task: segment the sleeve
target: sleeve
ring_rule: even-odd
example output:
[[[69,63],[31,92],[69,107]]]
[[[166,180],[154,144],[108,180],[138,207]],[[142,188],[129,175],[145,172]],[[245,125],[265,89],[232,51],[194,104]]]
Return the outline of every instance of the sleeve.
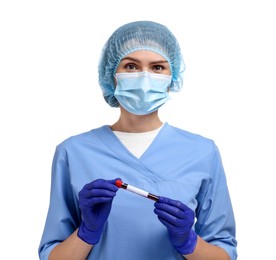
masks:
[[[222,248],[227,252],[232,260],[237,259],[237,242],[235,238],[235,220],[230,197],[227,185],[226,178],[221,159],[219,151],[215,144],[214,145],[212,160],[210,170],[210,178],[202,183],[201,189],[197,197],[198,203],[196,211],[196,218],[195,229],[196,233],[206,241]]]
[[[66,152],[61,146],[57,146],[54,156],[52,166],[51,185],[50,202],[44,229],[38,250],[39,256],[41,260],[48,259],[50,253],[53,248],[59,243],[63,241],[69,237],[78,227],[80,222],[81,217],[77,199],[74,194],[70,180],[68,160],[67,159]]]

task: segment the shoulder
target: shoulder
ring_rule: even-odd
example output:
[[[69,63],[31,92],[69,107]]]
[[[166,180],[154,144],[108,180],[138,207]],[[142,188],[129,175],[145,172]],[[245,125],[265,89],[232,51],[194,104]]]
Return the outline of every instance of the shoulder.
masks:
[[[211,139],[202,135],[185,130],[168,124],[167,127],[169,132],[170,130],[172,137],[172,138],[189,142],[200,145],[213,146],[214,146],[214,140]]]
[[[166,139],[176,152],[180,153],[182,151],[188,154],[191,156],[193,155],[197,157],[211,158],[215,156],[219,152],[214,140],[213,140],[202,135],[185,130],[171,125],[167,125],[163,136],[163,140]]]
[[[104,129],[107,127],[105,126],[101,126],[101,127],[89,130],[89,131],[84,132],[74,135],[71,136],[67,138],[62,141],[57,145],[57,149],[66,150],[70,149],[72,147],[78,146],[82,144],[88,143],[92,144],[96,142],[97,142],[97,138],[96,138],[94,133],[104,131]]]

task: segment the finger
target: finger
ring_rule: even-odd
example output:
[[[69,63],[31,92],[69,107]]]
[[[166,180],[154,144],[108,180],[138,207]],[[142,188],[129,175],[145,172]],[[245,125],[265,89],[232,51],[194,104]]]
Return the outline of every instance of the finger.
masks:
[[[82,200],[80,200],[79,204],[83,211],[84,210],[87,208],[89,208],[90,211],[90,208],[97,204],[109,203],[110,202],[114,199],[110,197],[93,197],[93,198]]]
[[[177,226],[173,225],[164,219],[159,216],[158,217],[159,221],[169,230],[171,230],[175,228]]]
[[[180,219],[184,219],[185,217],[185,212],[181,209],[177,208],[179,207],[169,205],[164,203],[161,203],[157,202],[159,203],[155,203],[155,205],[154,205],[156,209],[157,209],[161,212],[163,212]]]
[[[89,204],[89,205],[93,205],[101,203],[107,203],[113,200],[113,198],[111,197],[93,197],[93,198],[86,200]]]
[[[158,202],[158,203],[162,203],[170,205],[178,208],[182,210],[183,211],[187,211],[191,210],[190,208],[181,202],[180,201],[171,199],[166,197],[161,197],[160,195]]]
[[[155,213],[158,217],[161,222],[167,227],[182,227],[183,225],[183,219],[176,217],[165,211],[160,210],[156,208],[154,210]]]
[[[93,189],[89,190],[85,190],[81,191],[79,196],[81,200],[82,199],[87,199],[99,197],[113,198],[116,194],[116,192],[104,189]]]
[[[87,184],[82,188],[87,190],[96,189],[105,189],[113,191],[117,191],[118,189],[118,188],[115,184],[116,179],[112,180],[97,179]]]

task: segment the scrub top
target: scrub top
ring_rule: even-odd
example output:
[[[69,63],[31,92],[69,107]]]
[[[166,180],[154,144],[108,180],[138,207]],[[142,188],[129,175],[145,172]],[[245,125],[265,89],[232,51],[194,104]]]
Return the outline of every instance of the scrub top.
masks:
[[[198,235],[211,244],[219,246],[226,250],[232,260],[237,258],[235,232],[235,221],[225,175],[219,151],[213,140],[188,132],[165,123],[153,141],[140,158],[135,157],[120,141],[107,125],[66,139],[56,147],[52,168],[50,202],[46,221],[39,247],[39,253],[40,259],[47,260],[50,252],[56,245],[69,237],[79,226],[81,222],[81,214],[78,204],[78,194],[84,185],[99,178],[108,180],[120,178],[126,183],[156,195],[162,196],[181,201],[195,211],[195,223],[193,227]],[[150,260],[154,259],[167,260],[184,259],[174,248],[169,241],[167,230],[154,213],[154,201],[123,190],[119,189],[113,201],[112,208],[99,243],[94,245],[87,259],[106,260],[115,259]]]

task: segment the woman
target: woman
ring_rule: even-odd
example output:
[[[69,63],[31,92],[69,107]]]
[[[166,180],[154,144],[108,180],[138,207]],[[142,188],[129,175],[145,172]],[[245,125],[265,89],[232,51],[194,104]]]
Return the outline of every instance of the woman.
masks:
[[[40,259],[129,259],[133,260],[172,259],[236,259],[235,222],[225,176],[219,152],[214,142],[199,135],[193,134],[162,122],[158,115],[158,110],[169,98],[169,91],[179,91],[182,85],[182,74],[185,68],[178,42],[172,33],[163,25],[149,21],[139,21],[124,25],[116,30],[105,44],[99,64],[99,81],[106,102],[111,106],[120,108],[120,118],[111,126],[106,125],[67,139],[57,146],[53,162],[52,175],[51,198],[45,227],[39,249]],[[118,189],[118,179],[158,196],[156,202]]]

